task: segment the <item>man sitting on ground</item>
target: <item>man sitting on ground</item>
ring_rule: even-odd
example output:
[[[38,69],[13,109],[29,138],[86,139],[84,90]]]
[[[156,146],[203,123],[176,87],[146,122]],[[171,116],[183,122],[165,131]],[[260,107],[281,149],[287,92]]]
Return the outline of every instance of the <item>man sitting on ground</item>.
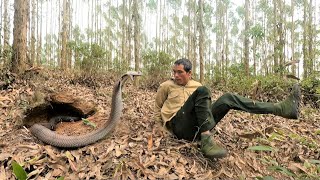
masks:
[[[163,125],[179,139],[183,139],[191,141],[196,140],[200,140],[202,153],[207,157],[212,158],[219,158],[227,156],[227,151],[223,148],[217,145],[212,138],[212,133],[210,132],[221,119],[227,114],[230,109],[239,110],[256,114],[272,114],[291,119],[297,119],[299,114],[300,89],[298,85],[294,85],[292,92],[287,99],[279,103],[259,102],[231,93],[226,93],[220,97],[215,101],[211,101],[211,94],[209,89],[198,82],[192,79],[192,65],[189,60],[184,58],[176,61],[173,66],[173,78],[161,84],[157,91],[155,102],[155,109],[156,119],[163,122]]]

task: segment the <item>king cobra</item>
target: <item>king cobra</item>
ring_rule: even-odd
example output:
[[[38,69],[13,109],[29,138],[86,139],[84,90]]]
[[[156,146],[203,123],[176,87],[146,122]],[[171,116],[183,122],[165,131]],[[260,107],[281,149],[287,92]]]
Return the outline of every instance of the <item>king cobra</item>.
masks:
[[[44,126],[40,124],[36,123],[30,127],[30,132],[36,137],[43,142],[50,145],[62,148],[76,148],[85,146],[94,143],[103,138],[114,129],[122,114],[123,105],[122,98],[122,89],[123,85],[129,77],[133,80],[134,76],[141,76],[141,72],[129,71],[120,78],[116,83],[113,88],[111,111],[108,121],[100,128],[89,133],[84,135],[74,136],[70,136],[58,134]]]

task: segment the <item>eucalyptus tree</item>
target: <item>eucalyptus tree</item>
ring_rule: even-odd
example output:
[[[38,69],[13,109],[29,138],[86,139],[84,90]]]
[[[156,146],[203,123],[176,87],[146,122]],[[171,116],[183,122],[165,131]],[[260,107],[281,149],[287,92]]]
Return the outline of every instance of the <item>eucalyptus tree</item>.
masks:
[[[258,51],[257,53],[258,47],[263,39],[265,35],[264,34],[263,29],[261,25],[262,24],[257,23],[249,30],[249,34],[251,38],[253,41],[252,51],[253,55],[252,54],[253,60],[253,75],[256,75],[257,71],[257,57],[260,57]]]
[[[113,68],[113,64],[112,62],[114,51],[116,47],[115,43],[116,41],[116,34],[114,30],[116,29],[110,27],[116,27],[116,23],[115,21],[112,17],[112,11],[110,11],[111,3],[112,2],[108,2],[104,5],[107,9],[102,12],[103,19],[105,23],[105,27],[102,34],[103,34],[102,38],[104,39],[106,55],[106,69],[110,69]]]
[[[132,13],[134,20],[134,53],[135,65],[135,69],[136,71],[140,70],[140,50],[141,44],[140,46],[140,41],[141,33],[140,35],[141,29],[141,16],[139,12],[139,4],[138,0],[133,0],[133,15]],[[138,82],[136,81],[135,81],[136,83]]]
[[[111,28],[114,37],[112,40],[115,48],[111,49],[112,55],[112,59],[114,64],[116,64],[118,70],[120,71],[123,67],[124,70],[126,66],[126,64],[124,64],[121,58],[120,43],[120,42],[122,35],[121,28],[120,30],[121,24],[121,19],[119,11],[120,12],[121,12],[119,8],[118,4],[110,4],[109,8],[108,9],[110,15],[109,20],[112,21],[113,26],[109,26],[108,28]]]
[[[68,67],[68,59],[67,54],[68,50],[67,47],[67,43],[69,40],[69,28],[68,24],[70,23],[70,1],[68,0],[63,0],[63,4],[62,19],[61,40],[61,54],[60,67],[62,70],[66,70]]]
[[[132,0],[129,0],[127,3],[128,8],[127,19],[127,29],[126,42],[128,51],[127,52],[127,57],[129,61],[128,65],[132,64],[132,34],[133,25],[132,24]]]
[[[203,14],[204,9],[203,6],[203,1],[201,0],[198,1],[199,9],[198,23],[199,29],[199,54],[200,70],[199,75],[200,73],[200,83],[203,83],[204,81],[204,48],[204,31]]]
[[[38,0],[36,4],[36,13],[37,25],[36,23],[37,31],[37,36],[38,42],[36,48],[36,63],[39,67],[41,65],[42,51],[42,33],[43,35],[42,28],[42,15],[43,9],[42,11],[43,6],[43,2],[42,0]],[[39,5],[40,3],[40,7]]]
[[[215,42],[216,46],[215,49],[215,61],[216,59],[215,66],[215,76],[217,81],[221,81],[220,80],[222,77],[221,69],[222,53],[222,34],[222,30],[221,26],[222,22],[222,15],[223,17],[222,10],[222,4],[221,0],[217,0],[215,6],[216,6],[215,21]]]
[[[249,37],[249,33],[248,33],[250,28],[250,24],[249,15],[250,11],[249,6],[249,0],[245,0],[245,29],[244,46],[244,61],[243,59],[244,64],[245,72],[248,77],[250,73],[249,72],[249,42],[250,44]]]
[[[68,45],[72,51],[72,55],[74,59],[74,68],[76,69],[80,69],[80,66],[84,56],[84,47],[85,35],[81,33],[80,27],[77,25],[76,24],[73,28],[71,33],[73,37],[73,39],[69,41]]]
[[[1,22],[2,22],[1,28],[3,29],[3,34],[2,51],[2,55],[3,61],[8,61],[10,56],[9,55],[11,50],[10,49],[9,41],[10,37],[10,29],[9,16],[8,12],[9,4],[9,0],[4,0],[1,4],[3,5],[1,9],[3,9],[3,18],[1,18]],[[1,30],[0,32],[0,37],[1,35]],[[2,16],[2,11],[1,14]],[[1,41],[1,36],[0,39]],[[1,52],[1,48],[0,50]]]
[[[215,72],[216,80],[221,82],[221,78],[225,78],[226,76],[226,67],[228,56],[228,32],[228,23],[227,18],[228,20],[228,14],[230,6],[230,1],[227,1],[217,0],[215,6],[216,11],[215,12],[215,18],[216,16],[215,23],[214,31],[215,33],[215,46],[216,44],[215,53],[216,64],[215,67]]]
[[[308,16],[311,15],[307,12],[311,11],[308,1],[309,0],[303,0],[303,72],[303,77],[306,78],[307,78],[310,73],[310,48],[309,50],[307,49],[313,46],[309,46],[308,48],[308,36],[311,34],[309,34],[311,29],[308,28],[310,28],[309,24],[310,24]],[[309,38],[313,38],[311,37],[309,37]]]
[[[20,74],[24,72],[27,68],[27,50],[28,52],[27,45],[27,38],[28,28],[27,28],[29,17],[29,2],[24,0],[15,0],[14,3],[14,9],[15,11],[14,16],[13,41],[13,47],[12,45],[13,53],[11,65],[11,71]]]
[[[0,18],[0,54],[2,54],[2,50],[3,49],[2,46],[3,48],[2,38],[1,40],[2,36],[2,26],[3,20],[4,19]],[[3,5],[3,1],[1,1],[0,4],[0,14],[2,18]],[[0,57],[0,67],[1,69],[1,65],[3,62],[1,56]]]
[[[274,37],[273,36],[273,32],[271,28],[268,28],[273,26],[273,9],[269,1],[267,0],[260,0],[257,5],[256,11],[257,10],[261,15],[261,19],[259,25],[260,23],[262,29],[261,31],[257,29],[258,30],[257,34],[258,36],[256,37],[259,41],[261,37],[261,47],[262,45],[260,52],[261,56],[261,75],[267,75],[272,72],[271,71],[272,67],[271,63],[272,59],[272,53],[273,49],[272,46]]]
[[[148,0],[146,3],[146,11],[147,11],[149,15],[154,15],[156,16],[155,29],[156,38],[154,40],[153,38],[153,42],[147,42],[153,45],[154,43],[154,50],[156,51],[158,50],[157,46],[158,48],[158,43],[157,38],[156,40],[158,33],[157,34],[158,30],[158,20],[157,5],[157,1],[153,0]]]
[[[170,0],[166,2],[168,3],[166,7],[167,11],[166,10],[166,15],[169,19],[168,18],[169,27],[167,27],[167,30],[169,30],[169,33],[166,33],[166,39],[171,39],[168,41],[166,41],[166,43],[168,53],[174,55],[174,57],[181,57],[183,53],[182,51],[184,48],[185,44],[183,36],[184,32],[184,27],[181,22],[183,13],[182,15],[181,9],[182,1],[180,0]],[[172,9],[171,13],[170,11],[169,13],[168,9]],[[171,33],[172,35],[173,36],[169,37],[168,37]]]
[[[191,5],[192,0],[188,0],[186,5],[187,5],[188,16],[184,19],[186,19],[185,22],[186,22],[185,24],[188,28],[187,37],[188,41],[187,46],[187,55],[188,59],[190,59],[192,54],[192,48],[191,44],[192,36],[191,27],[192,29],[191,14],[191,9],[192,11]]]
[[[121,21],[120,19],[121,25],[121,31],[122,29],[121,36],[121,57],[123,61],[126,61],[126,64],[129,65],[129,60],[127,54],[127,49],[128,49],[126,44],[127,30],[127,17],[128,9],[126,5],[126,0],[123,0],[122,3],[121,7],[120,5],[121,13]]]
[[[291,26],[290,30],[291,38],[291,59],[292,61],[296,61],[295,50],[295,35],[294,37],[296,27],[294,19],[295,9],[295,0],[291,0],[291,6],[290,10],[291,20]],[[291,67],[291,71],[294,76],[296,76],[297,72],[296,74],[296,63],[293,63]]]
[[[273,65],[274,67],[273,72],[278,74],[283,75],[284,65],[284,28],[283,9],[284,4],[283,0],[273,0],[273,42],[274,46],[273,55],[274,60]]]
[[[239,27],[240,25],[241,20],[240,19],[237,15],[237,11],[231,11],[230,14],[230,21],[229,19],[230,28],[229,26],[230,32],[230,37],[233,37],[229,39],[230,45],[231,46],[230,49],[232,49],[232,53],[228,52],[226,53],[230,53],[230,63],[238,63],[238,60],[241,59],[242,50],[241,47],[240,43],[238,43],[241,38],[240,34],[241,35]],[[240,39],[239,37],[240,35]]]
[[[31,65],[32,67],[36,60],[36,34],[35,36],[36,30],[36,14],[37,8],[36,10],[37,5],[35,4],[38,3],[34,0],[32,0],[31,3],[31,14],[30,31],[30,45],[29,43],[30,51],[30,58],[28,60],[30,65]]]
[[[315,30],[313,20],[314,19],[313,14],[314,14],[313,1],[311,0],[309,0],[308,13],[308,18],[307,27],[304,28],[308,28],[307,29],[308,37],[307,35],[308,41],[307,39],[308,45],[308,58],[304,61],[306,61],[306,68],[305,72],[306,76],[304,77],[307,77],[311,75],[313,73],[315,65],[315,50],[314,46],[315,42]]]

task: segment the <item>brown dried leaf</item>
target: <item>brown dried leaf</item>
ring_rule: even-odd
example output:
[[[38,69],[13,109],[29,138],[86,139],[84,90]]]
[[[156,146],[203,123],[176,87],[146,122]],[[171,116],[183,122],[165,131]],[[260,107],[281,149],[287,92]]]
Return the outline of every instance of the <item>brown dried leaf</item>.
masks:
[[[303,172],[307,174],[308,174],[307,169],[305,167],[298,163],[290,162],[292,163],[289,163],[288,169],[294,172],[299,173]]]
[[[148,140],[148,148],[147,146],[148,151],[151,151],[153,146],[153,138],[152,134],[150,134]]]
[[[154,155],[152,155],[146,162],[143,166],[147,168],[148,167],[154,164],[155,160],[156,160],[156,156]]]
[[[0,156],[0,162],[1,162],[8,159],[10,157],[12,157],[12,155],[8,153],[1,153]]]
[[[54,152],[52,148],[52,147],[47,145],[47,146],[42,147],[44,148],[46,152],[51,158],[52,159],[55,161],[58,161],[58,157]]]
[[[6,173],[5,169],[3,165],[1,165],[0,170],[0,179],[4,179],[2,180],[7,179],[6,174]]]
[[[246,138],[251,140],[258,137],[262,137],[264,135],[260,132],[254,132],[250,133],[239,134],[238,133],[239,137]]]
[[[115,156],[118,157],[122,155],[122,153],[119,145],[118,145],[116,146],[115,147]]]
[[[62,176],[64,173],[64,171],[58,168],[59,169],[53,169],[52,174],[50,175],[55,176]]]

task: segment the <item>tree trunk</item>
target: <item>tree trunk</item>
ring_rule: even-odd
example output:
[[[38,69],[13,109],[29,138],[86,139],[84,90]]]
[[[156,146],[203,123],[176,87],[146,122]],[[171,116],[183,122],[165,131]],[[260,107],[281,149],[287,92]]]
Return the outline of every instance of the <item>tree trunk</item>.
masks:
[[[284,35],[284,25],[285,27],[284,20],[284,13],[279,13],[279,23],[277,25],[277,29],[279,38],[279,42],[277,50],[278,50],[279,54],[279,64],[280,76],[282,77],[284,73],[284,63],[285,65],[284,58],[284,48],[285,44]],[[279,8],[278,12],[283,12],[284,10],[284,4],[283,0],[278,0],[278,6]]]
[[[3,44],[2,51],[4,62],[5,64],[7,60],[8,61],[10,49],[9,42],[10,37],[9,39],[10,28],[8,14],[8,4],[9,0],[4,0],[3,3],[3,11],[4,9],[3,16]],[[1,30],[0,32],[0,37],[1,35]]]
[[[308,72],[308,76],[312,74],[314,67],[314,57],[313,46],[314,42],[313,37],[314,37],[313,28],[313,23],[312,16],[313,12],[312,5],[312,0],[309,1],[308,18],[308,50],[309,57],[308,60]]]
[[[191,20],[191,8],[192,0],[189,0],[188,5],[188,46],[187,50],[188,48],[188,54],[187,54],[189,61],[191,58],[191,54],[192,56],[191,50],[192,52],[191,43],[191,38],[192,40],[191,35],[191,25],[192,27]]]
[[[248,77],[249,75],[249,36],[248,34],[250,26],[249,21],[249,0],[245,0],[245,32],[244,49],[244,62],[245,72]]]
[[[309,57],[307,49],[307,31],[308,33],[307,26],[307,8],[307,0],[304,0],[303,7],[303,43],[302,47],[303,55],[303,78],[307,78],[308,76],[308,61]]]
[[[34,0],[32,0],[32,6],[31,17],[32,15],[31,20],[31,45],[30,56],[29,63],[32,67],[36,59],[36,50],[35,45],[36,41],[35,34],[36,31],[35,30],[36,22],[35,24],[36,18],[36,1]]]
[[[69,12],[68,11],[69,7],[68,9],[69,4],[68,0],[63,0],[63,4],[62,21],[62,28],[61,35],[62,33],[61,42],[62,43],[61,54],[60,67],[62,70],[66,70],[67,68],[67,39],[69,30],[68,29],[68,25],[69,21],[68,16]]]
[[[38,66],[41,66],[41,62],[42,52],[41,54],[42,46],[42,34],[43,32],[41,31],[42,23],[42,15],[41,17],[42,9],[42,3],[43,2],[39,1],[37,3],[37,32],[38,39],[37,48],[36,52],[37,50],[36,62]],[[39,9],[39,3],[41,4]]]
[[[273,21],[273,26],[274,26],[273,30],[274,38],[273,36],[274,40],[273,38],[274,44],[274,55],[273,53],[274,57],[273,70],[274,73],[278,73],[279,69],[279,51],[278,46],[279,48],[278,44],[279,45],[277,32],[278,28],[277,27],[278,25],[277,20],[278,16],[277,13],[278,15],[277,11],[278,13],[277,6],[277,0],[273,0],[273,16],[274,14]]]
[[[198,24],[199,28],[199,50],[200,66],[200,83],[204,83],[204,63],[203,56],[204,52],[203,48],[204,44],[204,32],[203,15],[203,1],[201,0],[198,1],[199,7],[199,20]]]
[[[196,54],[197,38],[196,36],[197,32],[197,27],[195,24],[194,26],[192,38],[192,56],[193,68],[192,66],[194,76],[197,77],[197,52]],[[196,12],[197,14],[196,4],[196,0],[194,0],[193,6],[194,12],[194,21],[192,22],[196,23],[197,21],[197,17]]]
[[[28,26],[27,28],[29,17],[29,2],[24,0],[15,0],[14,3],[14,19],[13,38],[14,36],[13,43],[13,54],[12,58],[11,71],[15,73],[20,74],[24,72],[26,70],[27,66],[27,36]]]
[[[122,56],[122,60],[124,63],[125,61],[128,67],[129,65],[129,60],[126,55],[127,51],[126,53],[126,30],[127,32],[126,27],[126,10],[125,12],[126,4],[126,0],[123,0],[122,3],[122,21],[121,19],[122,23],[122,38],[121,36],[122,40],[121,49],[122,54],[121,58]]]
[[[295,38],[294,33],[295,29],[294,18],[294,6],[295,4],[294,0],[291,0],[291,51],[292,55],[291,57],[291,61],[295,61],[296,60],[295,55]],[[294,62],[291,66],[291,71],[294,76],[296,76],[296,66]]]
[[[135,71],[139,71],[140,69],[140,20],[141,22],[138,6],[138,0],[134,0],[133,3],[133,8],[134,32],[134,48],[135,66]],[[138,85],[138,82],[136,78],[135,81],[135,85]]]
[[[132,0],[129,0],[128,3],[128,17],[127,15],[128,20],[126,21],[128,21],[127,36],[127,41],[128,53],[129,67],[131,66],[132,62],[132,53],[131,55],[132,48],[131,41],[132,35],[131,37],[132,31],[132,22],[131,18],[132,12],[131,13],[132,9],[131,11],[132,8],[131,3],[132,5]]]

